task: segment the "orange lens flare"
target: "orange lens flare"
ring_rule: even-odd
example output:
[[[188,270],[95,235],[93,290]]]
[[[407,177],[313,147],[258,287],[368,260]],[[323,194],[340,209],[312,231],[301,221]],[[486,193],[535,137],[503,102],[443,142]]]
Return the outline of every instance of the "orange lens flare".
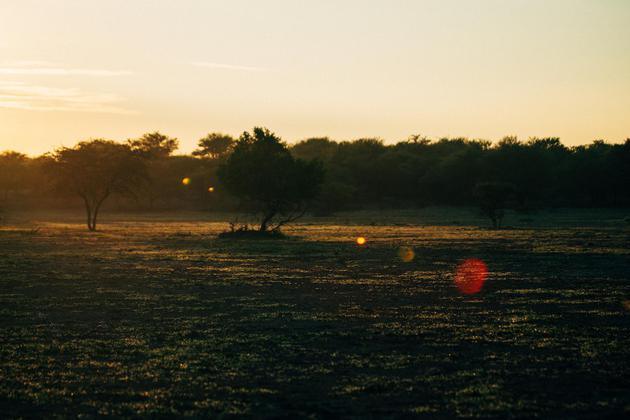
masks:
[[[415,253],[413,249],[413,248],[407,246],[403,246],[399,248],[398,253],[399,258],[404,262],[411,262],[415,257]]]
[[[189,185],[191,183],[191,179],[188,177],[184,177],[186,178],[183,178],[181,182],[182,182],[183,185]]]
[[[356,243],[359,245],[363,245],[367,243],[366,238],[362,237],[358,237],[356,240]]]
[[[458,266],[454,281],[456,286],[461,293],[466,294],[474,294],[480,292],[482,289],[488,273],[488,269],[485,263],[479,259],[467,259]]]
[[[208,192],[214,192],[214,187],[209,187],[208,190]]]

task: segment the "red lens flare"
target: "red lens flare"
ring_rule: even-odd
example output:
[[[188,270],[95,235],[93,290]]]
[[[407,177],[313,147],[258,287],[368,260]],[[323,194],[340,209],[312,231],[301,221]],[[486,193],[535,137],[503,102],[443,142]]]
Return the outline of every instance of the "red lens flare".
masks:
[[[488,273],[488,269],[485,263],[479,259],[467,259],[458,266],[455,278],[455,284],[461,293],[466,294],[474,294],[480,292],[482,289]]]

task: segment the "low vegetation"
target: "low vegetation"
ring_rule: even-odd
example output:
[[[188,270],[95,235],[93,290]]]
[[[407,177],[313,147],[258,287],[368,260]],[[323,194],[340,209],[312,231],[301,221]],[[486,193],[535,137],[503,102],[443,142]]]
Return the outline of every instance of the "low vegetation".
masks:
[[[181,213],[156,216],[107,215],[106,228],[95,233],[83,230],[80,217],[27,216],[31,221],[3,226],[0,235],[0,417],[84,416],[307,417],[598,417],[621,418],[630,415],[630,334],[630,314],[625,303],[630,297],[627,213],[607,211],[580,211],[537,214],[510,229],[492,230],[480,226],[476,213],[450,209],[427,209],[402,213],[352,213],[324,219],[308,218],[286,229],[287,238],[271,242],[254,240],[226,241],[216,238],[225,228],[224,217],[200,214],[187,220]],[[458,263],[471,258],[485,262],[489,275],[481,292],[462,296],[455,284]],[[367,239],[361,247],[355,241],[359,235]]]
[[[622,208],[630,206],[630,139],[620,144],[610,144],[600,140],[587,145],[567,147],[556,138],[533,138],[523,142],[509,136],[494,144],[487,141],[458,138],[445,138],[434,141],[419,136],[394,144],[384,144],[380,139],[361,139],[342,143],[326,138],[312,138],[292,144],[282,143],[275,134],[261,128],[243,134],[238,141],[221,133],[210,133],[199,141],[199,148],[190,155],[174,155],[178,145],[177,139],[155,132],[127,141],[126,145],[144,168],[144,181],[141,185],[127,184],[134,194],[116,194],[103,203],[105,209],[124,211],[161,211],[184,210],[227,211],[236,214],[239,210],[259,212],[261,228],[274,228],[261,222],[277,208],[292,214],[300,214],[305,208],[313,214],[327,216],[341,211],[370,209],[419,208],[432,205],[477,206],[487,215],[490,223],[499,224],[500,215],[506,209],[490,209],[488,201],[479,197],[479,185],[510,185],[510,198],[498,204],[525,213],[547,208],[598,208],[609,207]],[[80,197],[72,198],[55,189],[59,179],[49,170],[56,154],[30,158],[15,152],[0,153],[0,207],[18,210],[35,210],[70,209],[85,206]],[[229,175],[236,172],[236,155],[246,149],[244,139],[254,139],[272,137],[281,145],[283,159],[294,163],[274,167],[278,157],[275,150],[261,150],[258,165],[244,166],[249,170],[242,179]],[[98,155],[85,162],[84,170],[97,167],[106,156]],[[219,169],[231,161],[230,167],[219,180]],[[276,181],[281,175],[286,185]],[[275,204],[279,196],[283,202]],[[294,170],[297,175],[286,175]]]

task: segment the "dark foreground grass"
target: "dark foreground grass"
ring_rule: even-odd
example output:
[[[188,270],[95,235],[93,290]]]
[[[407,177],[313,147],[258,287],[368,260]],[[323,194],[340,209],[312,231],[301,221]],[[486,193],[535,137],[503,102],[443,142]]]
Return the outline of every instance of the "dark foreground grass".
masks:
[[[225,225],[205,222],[113,222],[92,235],[76,224],[39,224],[39,231],[21,225],[0,229],[0,417],[103,415],[127,416],[386,417],[509,416],[593,417],[630,415],[630,313],[623,306],[630,297],[630,238],[627,226],[532,228],[491,231],[474,227],[297,225],[286,239],[259,241],[216,239]],[[452,284],[457,263],[467,258],[481,258],[491,270],[484,291],[474,296],[461,296]],[[397,257],[398,246],[414,248],[415,260],[405,263]],[[367,245],[359,248],[353,241],[359,235],[367,237]]]

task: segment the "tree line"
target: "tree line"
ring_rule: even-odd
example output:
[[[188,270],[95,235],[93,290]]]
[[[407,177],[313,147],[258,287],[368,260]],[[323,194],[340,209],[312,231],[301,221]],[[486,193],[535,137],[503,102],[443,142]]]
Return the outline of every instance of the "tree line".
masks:
[[[122,143],[100,139],[86,141],[33,158],[9,150],[0,154],[0,209],[62,209],[80,206],[85,207],[88,226],[93,229],[102,206],[126,211],[191,210],[257,212],[261,218],[261,229],[268,229],[274,219],[281,225],[308,211],[316,215],[328,215],[338,211],[372,208],[406,208],[433,205],[478,206],[497,226],[505,208],[527,211],[551,207],[618,207],[630,205],[630,139],[618,145],[597,140],[587,145],[567,147],[557,138],[531,138],[525,142],[508,136],[496,143],[462,138],[443,138],[436,141],[417,135],[395,144],[386,144],[380,139],[368,138],[351,141],[336,141],[329,138],[311,138],[289,145],[267,129],[255,128],[236,139],[224,134],[211,133],[199,140],[197,149],[191,155],[176,155],[178,140],[155,131]]]

